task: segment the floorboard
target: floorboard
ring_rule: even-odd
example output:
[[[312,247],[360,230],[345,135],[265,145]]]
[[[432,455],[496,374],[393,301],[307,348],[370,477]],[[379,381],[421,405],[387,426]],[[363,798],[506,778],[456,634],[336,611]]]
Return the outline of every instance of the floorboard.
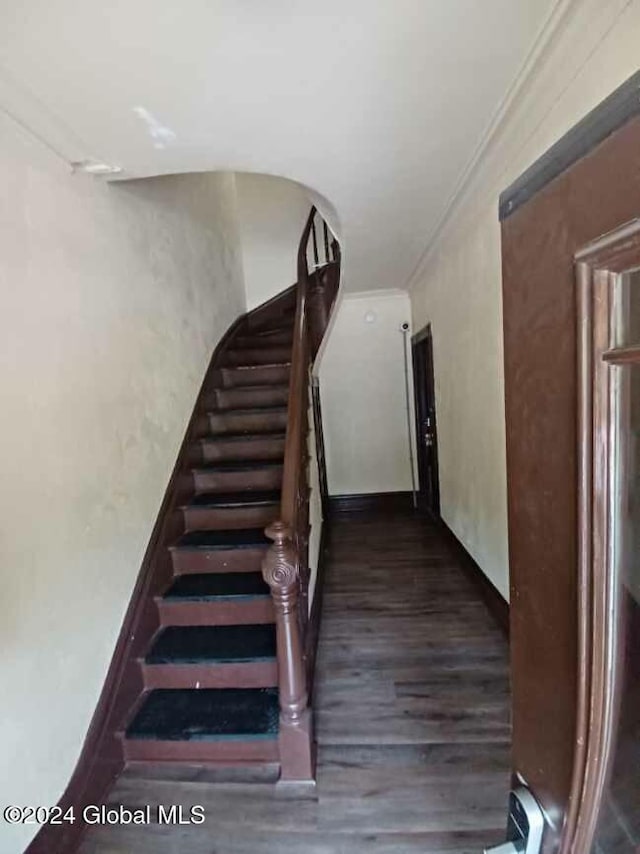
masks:
[[[319,756],[317,797],[285,797],[267,782],[217,782],[211,774],[173,780],[147,779],[138,767],[124,773],[110,792],[108,803],[136,807],[149,804],[203,805],[207,821],[201,826],[93,827],[84,839],[81,854],[307,854],[471,854],[503,840],[510,760],[508,651],[506,641],[436,528],[420,517],[399,514],[388,517],[353,514],[333,522],[317,666],[315,709]]]

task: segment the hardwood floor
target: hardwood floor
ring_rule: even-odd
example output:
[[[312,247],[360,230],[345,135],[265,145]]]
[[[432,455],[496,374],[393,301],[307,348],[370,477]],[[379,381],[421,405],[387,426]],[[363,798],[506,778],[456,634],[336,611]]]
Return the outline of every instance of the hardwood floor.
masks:
[[[207,820],[200,826],[92,827],[84,841],[82,854],[344,854],[477,854],[486,845],[503,841],[510,762],[508,659],[507,643],[437,529],[422,518],[405,515],[384,516],[352,514],[332,523],[314,701],[319,755],[317,796],[285,796],[266,782],[211,782],[212,774],[196,774],[183,781],[149,779],[131,768],[117,781],[107,801],[132,808],[148,804],[203,805]]]

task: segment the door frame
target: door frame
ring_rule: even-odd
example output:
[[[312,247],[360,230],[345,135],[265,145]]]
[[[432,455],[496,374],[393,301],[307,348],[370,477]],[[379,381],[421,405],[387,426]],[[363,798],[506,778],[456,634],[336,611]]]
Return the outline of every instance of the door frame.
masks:
[[[579,689],[576,716],[576,737],[570,801],[560,850],[561,854],[580,854],[591,851],[615,744],[620,676],[618,656],[620,604],[611,551],[614,534],[613,503],[619,497],[613,487],[612,476],[617,441],[612,398],[615,380],[610,367],[625,364],[640,364],[640,347],[631,345],[616,347],[612,334],[614,288],[620,273],[640,267],[640,219],[635,219],[581,248],[575,255],[578,344],[578,425],[579,469],[578,492],[578,623]]]
[[[543,846],[544,854],[587,854],[588,849],[578,847],[578,818],[584,823],[595,804],[588,791],[597,781],[591,775],[594,752],[597,732],[604,748],[602,692],[594,713],[595,690],[612,690],[602,680],[598,689],[593,679],[592,641],[593,568],[588,550],[593,495],[590,491],[591,436],[584,431],[589,427],[591,386],[586,371],[578,372],[589,319],[576,314],[576,257],[598,237],[639,215],[640,107],[640,71],[609,96],[516,179],[500,196],[507,464],[509,560],[512,595],[513,783],[527,784],[543,807],[547,821]],[[534,447],[546,448],[544,456],[531,454]]]
[[[419,488],[418,493],[420,505],[426,508],[434,518],[440,518],[440,497],[439,464],[434,361],[432,327],[429,323],[411,337],[411,361],[413,372],[414,406],[414,423],[416,438],[416,448]],[[427,506],[427,489],[423,480],[425,476],[424,449],[421,437],[421,409],[431,409],[433,442],[432,447],[432,492],[433,496],[432,507]],[[419,381],[419,373],[416,369],[417,360],[422,356],[426,357],[424,377],[426,382],[423,386]],[[432,400],[429,408],[429,396]]]

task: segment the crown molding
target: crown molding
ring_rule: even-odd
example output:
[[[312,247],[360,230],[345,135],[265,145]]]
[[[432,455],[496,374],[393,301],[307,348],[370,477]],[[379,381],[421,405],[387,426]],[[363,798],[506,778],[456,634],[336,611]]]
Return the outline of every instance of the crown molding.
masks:
[[[476,172],[481,169],[484,161],[498,138],[505,130],[519,103],[540,69],[554,49],[566,22],[580,4],[581,0],[556,0],[535,38],[532,46],[505,95],[500,102],[470,159],[464,168],[435,226],[428,237],[426,245],[407,282],[407,289],[411,291],[417,281],[422,270],[446,226],[461,206],[467,195]]]

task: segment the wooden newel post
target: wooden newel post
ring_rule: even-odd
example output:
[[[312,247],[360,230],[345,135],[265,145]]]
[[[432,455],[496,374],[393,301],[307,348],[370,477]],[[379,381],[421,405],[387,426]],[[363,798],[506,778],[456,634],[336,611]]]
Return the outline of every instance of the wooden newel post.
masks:
[[[271,591],[275,609],[277,640],[277,653],[280,705],[280,719],[279,740],[282,782],[298,782],[313,783],[315,779],[315,754],[311,711],[308,705],[306,675],[298,616],[299,581],[297,556],[291,538],[291,531],[282,521],[277,521],[266,529],[267,536],[274,541],[262,563],[263,576]]]

